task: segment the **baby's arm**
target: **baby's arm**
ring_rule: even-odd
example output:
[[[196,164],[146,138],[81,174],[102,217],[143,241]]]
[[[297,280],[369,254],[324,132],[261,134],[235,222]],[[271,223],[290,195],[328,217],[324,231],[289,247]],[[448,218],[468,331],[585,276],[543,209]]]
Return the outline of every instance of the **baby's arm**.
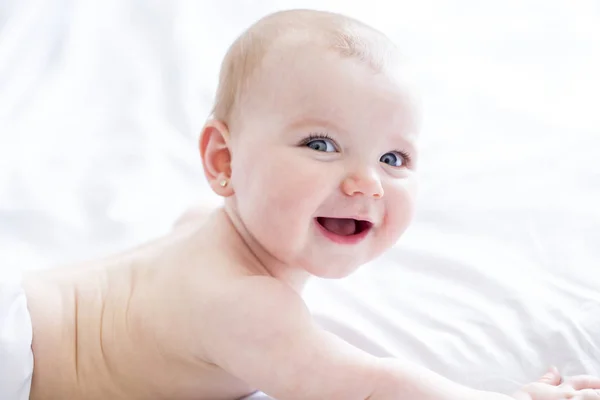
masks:
[[[389,359],[379,359],[361,351],[315,325],[300,297],[285,285],[274,279],[265,277],[251,277],[243,280],[229,288],[205,321],[203,342],[211,361],[256,388],[278,399],[320,399],[369,400],[410,398],[416,400],[495,400],[512,399],[508,396],[473,390],[454,383],[428,370]]]

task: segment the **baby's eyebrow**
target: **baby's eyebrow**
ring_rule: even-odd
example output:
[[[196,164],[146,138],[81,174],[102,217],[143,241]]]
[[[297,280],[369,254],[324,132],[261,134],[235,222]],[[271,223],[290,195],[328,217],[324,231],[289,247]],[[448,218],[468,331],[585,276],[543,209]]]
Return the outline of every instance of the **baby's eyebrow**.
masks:
[[[303,116],[293,120],[288,124],[288,128],[293,129],[299,129],[305,127],[318,127],[326,129],[324,130],[332,131],[338,133],[342,133],[346,131],[336,124],[330,119],[320,117],[310,116]]]
[[[411,155],[416,154],[418,151],[417,140],[419,136],[415,133],[400,133],[395,136],[401,144],[403,148],[407,150]]]

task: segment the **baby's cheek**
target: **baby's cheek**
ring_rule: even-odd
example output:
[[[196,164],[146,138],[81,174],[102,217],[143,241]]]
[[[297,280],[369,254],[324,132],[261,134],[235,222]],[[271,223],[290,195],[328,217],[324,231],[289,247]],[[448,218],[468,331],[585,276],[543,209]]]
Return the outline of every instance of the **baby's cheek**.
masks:
[[[386,205],[385,222],[386,228],[385,237],[388,246],[395,243],[408,227],[412,220],[415,208],[415,187],[413,182],[402,182],[388,189]]]
[[[259,169],[255,166],[250,174],[243,180],[244,194],[240,193],[239,202],[248,202],[252,204],[248,212],[253,214],[251,218],[256,218],[264,224],[273,225],[270,229],[276,228],[280,225],[286,225],[291,217],[295,216],[303,205],[303,196],[308,191],[303,182],[299,180],[300,171],[294,171],[288,166],[273,163],[262,165]]]
[[[312,160],[305,160],[301,158],[296,159],[284,158],[270,166],[270,178],[281,200],[286,206],[298,208],[304,203],[308,203],[313,204],[322,201],[322,192],[328,188],[326,171],[324,167],[318,163]]]

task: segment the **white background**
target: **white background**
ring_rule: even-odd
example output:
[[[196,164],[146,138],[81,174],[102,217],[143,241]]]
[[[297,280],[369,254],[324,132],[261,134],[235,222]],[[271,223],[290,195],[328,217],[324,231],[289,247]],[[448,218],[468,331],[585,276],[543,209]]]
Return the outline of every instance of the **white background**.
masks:
[[[42,268],[103,255],[160,235],[187,206],[194,203],[219,204],[204,183],[196,147],[197,136],[211,106],[220,61],[231,41],[255,20],[277,9],[305,7],[343,12],[381,29],[400,45],[421,92],[423,116],[422,188],[418,216],[413,226],[392,252],[345,281],[313,283],[306,298],[323,324],[374,354],[406,357],[470,385],[506,391],[538,375],[552,362],[568,373],[600,373],[600,165],[600,2],[544,0],[486,2],[473,0],[367,1],[76,1],[0,0],[0,268]]]

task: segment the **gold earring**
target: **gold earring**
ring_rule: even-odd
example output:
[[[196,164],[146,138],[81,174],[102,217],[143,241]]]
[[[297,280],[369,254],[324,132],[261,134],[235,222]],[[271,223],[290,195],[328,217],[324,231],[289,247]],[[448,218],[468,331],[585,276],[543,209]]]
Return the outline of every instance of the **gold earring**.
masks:
[[[225,187],[228,185],[228,180],[226,179],[224,179],[220,181],[220,186],[224,188]]]

